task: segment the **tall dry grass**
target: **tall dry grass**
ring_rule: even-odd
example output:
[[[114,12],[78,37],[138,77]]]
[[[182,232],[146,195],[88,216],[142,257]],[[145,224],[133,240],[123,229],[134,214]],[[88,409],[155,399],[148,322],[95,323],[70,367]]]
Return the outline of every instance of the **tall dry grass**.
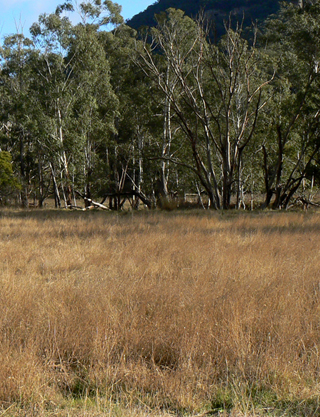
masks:
[[[211,409],[232,409],[244,413],[259,409],[260,413],[288,409],[294,414],[317,415],[320,386],[320,214],[284,213],[245,215],[227,215],[208,213],[154,213],[130,215],[111,215],[107,213],[15,212],[2,212],[0,223],[0,400],[4,409],[13,405],[34,410],[53,410],[63,406],[66,400],[81,401],[92,399],[104,410],[112,404],[133,405],[154,409],[199,411],[204,407]]]

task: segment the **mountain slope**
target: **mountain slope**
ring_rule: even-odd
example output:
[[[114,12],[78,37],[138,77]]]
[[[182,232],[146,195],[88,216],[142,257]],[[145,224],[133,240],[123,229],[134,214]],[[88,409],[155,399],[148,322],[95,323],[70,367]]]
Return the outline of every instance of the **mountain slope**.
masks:
[[[213,19],[215,23],[217,37],[220,37],[224,31],[224,22],[230,15],[236,20],[240,20],[244,17],[244,25],[247,26],[256,21],[260,22],[265,20],[269,15],[276,13],[279,9],[279,0],[215,0],[159,0],[144,11],[134,16],[127,24],[137,30],[143,26],[154,26],[156,23],[153,16],[171,7],[185,11],[186,15],[195,18],[201,10],[205,11],[206,15]]]

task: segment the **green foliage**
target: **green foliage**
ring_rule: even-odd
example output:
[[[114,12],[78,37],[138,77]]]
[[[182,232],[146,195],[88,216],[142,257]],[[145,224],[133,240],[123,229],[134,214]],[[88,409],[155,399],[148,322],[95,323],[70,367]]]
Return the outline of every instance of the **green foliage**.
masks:
[[[41,203],[50,195],[54,195],[57,207],[64,199],[65,207],[71,207],[78,192],[88,198],[112,195],[116,202],[109,204],[121,208],[121,193],[138,192],[154,202],[179,200],[186,193],[195,194],[216,208],[253,207],[253,193],[263,194],[259,201],[262,207],[288,208],[297,193],[303,197],[309,185],[319,183],[320,142],[319,137],[320,120],[319,69],[320,55],[319,2],[309,2],[301,8],[295,3],[285,4],[259,28],[246,29],[253,16],[258,21],[278,9],[278,1],[270,1],[259,4],[255,1],[206,1],[160,0],[147,9],[147,14],[157,12],[143,42],[132,28],[123,24],[120,5],[108,0],[88,0],[77,5],[69,0],[57,7],[54,13],[40,15],[38,21],[31,27],[32,41],[20,34],[5,38],[1,47],[0,97],[1,149],[12,154],[15,177],[22,183],[20,202],[33,198]],[[68,13],[80,12],[80,23],[75,25]],[[201,9],[205,12],[201,18],[194,20]]]
[[[0,196],[11,191],[17,190],[21,188],[21,187],[17,179],[15,178],[12,166],[12,157],[10,153],[5,151],[1,151],[0,154]]]

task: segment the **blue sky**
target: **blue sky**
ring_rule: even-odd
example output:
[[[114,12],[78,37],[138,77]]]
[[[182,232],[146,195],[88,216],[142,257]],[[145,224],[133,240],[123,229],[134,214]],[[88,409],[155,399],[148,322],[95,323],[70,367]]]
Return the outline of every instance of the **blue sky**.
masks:
[[[17,32],[16,27],[23,28],[23,33],[27,36],[29,36],[29,29],[32,24],[38,20],[38,16],[42,13],[49,13],[54,12],[56,7],[64,2],[63,0],[0,0],[0,9],[2,13],[0,15],[0,37]],[[153,4],[155,0],[113,0],[121,5],[122,5],[122,16],[126,19],[130,18],[134,15],[146,9],[149,5]]]

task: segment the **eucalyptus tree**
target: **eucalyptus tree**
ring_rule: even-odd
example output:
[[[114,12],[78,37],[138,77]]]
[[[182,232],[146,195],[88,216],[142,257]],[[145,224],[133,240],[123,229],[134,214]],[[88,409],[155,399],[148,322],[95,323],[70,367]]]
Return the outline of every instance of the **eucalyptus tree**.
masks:
[[[55,191],[56,202],[60,205],[60,197],[56,178],[59,176],[66,206],[71,205],[72,191],[69,165],[70,161],[70,155],[73,149],[73,144],[67,134],[72,112],[72,106],[74,102],[77,90],[77,86],[72,77],[74,64],[72,60],[65,57],[69,44],[72,26],[70,20],[66,17],[62,17],[60,8],[53,15],[41,14],[37,23],[33,24],[30,30],[33,37],[33,41],[38,50],[38,58],[35,62],[34,69],[36,75],[34,88],[37,92],[40,105],[39,112],[44,127],[42,140],[49,156]]]
[[[134,30],[124,24],[109,32],[100,32],[100,37],[110,64],[110,80],[114,91],[119,101],[119,107],[115,119],[116,132],[112,135],[107,147],[108,161],[107,171],[109,179],[107,186],[109,193],[114,195],[114,204],[115,208],[122,204],[121,193],[129,195],[131,191],[133,207],[137,208],[139,204],[139,195],[145,201],[152,196],[158,168],[158,164],[151,160],[157,150],[157,139],[161,130],[161,120],[158,116],[159,110],[158,102],[155,98],[158,93],[150,79],[146,79],[143,73],[135,64],[135,54],[136,34]]]
[[[187,167],[195,174],[206,191],[213,207],[226,209],[230,207],[231,197],[237,183],[241,180],[241,168],[243,151],[253,138],[260,112],[267,102],[264,91],[273,78],[273,73],[264,75],[259,55],[254,42],[251,46],[241,36],[241,26],[235,31],[226,26],[226,35],[218,46],[211,45],[208,41],[208,34],[203,22],[196,22],[185,16],[182,11],[169,9],[166,15],[158,16],[158,27],[152,30],[153,49],[161,52],[174,76],[169,84],[166,71],[162,71],[150,49],[149,45],[145,43],[144,50],[140,55],[140,64],[147,75],[153,78],[164,95],[169,101],[192,157],[192,163],[179,159],[178,153],[173,157],[166,158],[173,162]]]
[[[103,173],[97,171],[97,167],[106,162],[106,154],[100,150],[107,147],[116,131],[115,124],[115,118],[118,112],[119,102],[111,84],[110,66],[109,61],[110,57],[106,54],[104,46],[101,40],[100,24],[105,24],[121,22],[121,16],[102,17],[98,23],[94,23],[95,18],[100,16],[102,10],[98,6],[92,10],[87,4],[81,4],[82,12],[82,22],[73,28],[73,36],[68,53],[68,58],[74,60],[74,73],[73,77],[78,87],[77,95],[73,107],[72,131],[78,142],[77,148],[80,153],[79,157],[83,159],[76,169],[78,178],[83,176],[84,194],[87,198],[91,198],[91,189],[94,185],[94,191],[99,193],[99,183],[104,183],[103,179],[97,177]]]
[[[33,156],[34,144],[34,138],[32,134],[33,121],[30,115],[30,110],[34,104],[30,92],[30,86],[32,79],[30,61],[34,53],[32,42],[22,34],[17,34],[6,37],[0,50],[1,62],[1,122],[5,131],[1,138],[1,149],[10,152],[19,167],[17,174],[21,183],[21,202],[26,208],[29,203],[28,199],[31,189],[31,180],[34,174],[34,160]]]
[[[12,166],[12,157],[10,153],[6,151],[0,151],[0,204],[5,203],[7,198],[15,192],[21,189],[21,185],[18,181],[14,174]]]
[[[190,159],[185,151],[189,141],[185,141],[185,137],[181,132],[180,121],[177,115],[176,109],[181,92],[178,77],[167,54],[163,49],[163,44],[172,45],[187,54],[188,49],[196,37],[196,26],[191,19],[184,17],[183,11],[171,9],[166,13],[162,13],[156,16],[158,23],[158,28],[151,29],[151,33],[146,33],[144,43],[137,43],[136,47],[137,53],[137,57],[136,62],[159,91],[154,97],[158,100],[158,119],[160,115],[162,119],[162,129],[158,143],[158,150],[153,156],[154,164],[158,159],[160,163],[158,170],[156,189],[160,196],[165,197],[168,195],[168,186],[170,175],[170,165],[187,168],[194,175],[192,164],[189,166]]]
[[[56,201],[59,206],[60,199],[59,188],[62,192],[66,207],[70,206],[75,195],[74,191],[75,185],[81,185],[85,187],[85,192],[90,194],[90,179],[93,168],[94,151],[93,136],[108,136],[108,132],[113,129],[113,115],[118,103],[110,86],[108,61],[99,42],[98,32],[101,26],[107,24],[117,24],[122,21],[118,6],[110,1],[101,2],[97,0],[92,2],[82,3],[77,7],[82,21],[74,27],[65,12],[74,12],[73,4],[68,2],[58,7],[55,13],[48,15],[41,15],[38,22],[31,27],[34,42],[38,49],[38,60],[35,65],[34,69],[37,76],[37,84],[35,88],[39,93],[40,116],[44,122],[43,137],[43,144],[51,158],[50,163],[54,186]]]
[[[299,188],[303,187],[308,174],[316,169],[315,159],[319,157],[320,141],[320,101],[319,90],[320,32],[319,18],[320,6],[318,2],[311,2],[300,7],[292,4],[283,5],[279,15],[267,23],[267,36],[269,51],[278,68],[277,82],[273,86],[273,108],[269,115],[268,134],[262,148],[266,195],[264,207],[268,206],[274,197],[272,204],[274,208],[286,208]]]

